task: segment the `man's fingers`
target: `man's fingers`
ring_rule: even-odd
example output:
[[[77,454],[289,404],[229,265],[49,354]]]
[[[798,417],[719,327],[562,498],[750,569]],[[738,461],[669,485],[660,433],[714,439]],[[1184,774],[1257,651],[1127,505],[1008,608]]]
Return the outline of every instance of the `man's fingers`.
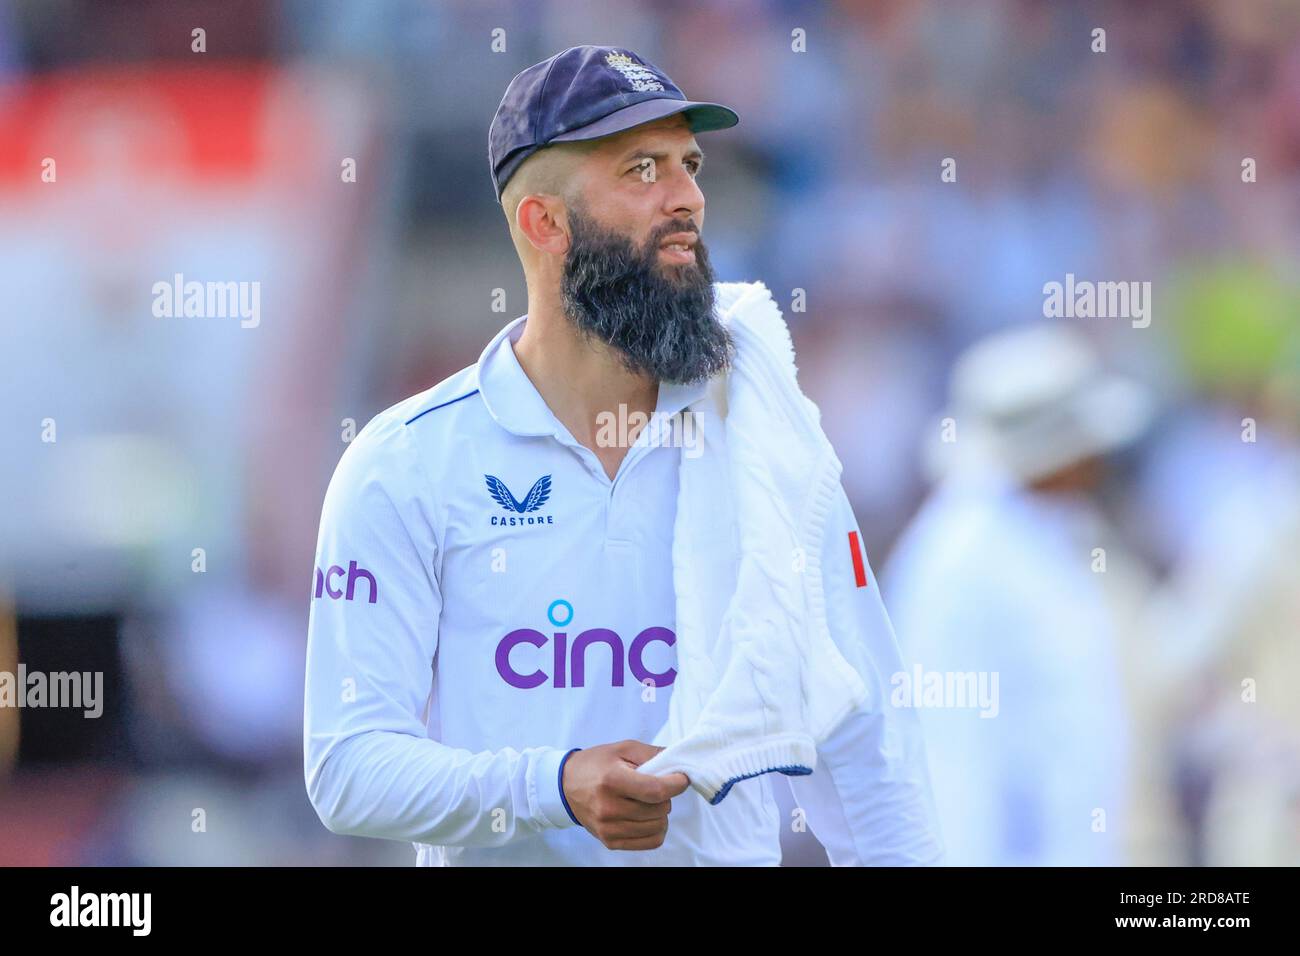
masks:
[[[666,800],[656,803],[650,803],[626,796],[618,796],[613,799],[612,804],[618,817],[622,819],[640,821],[660,820],[671,812],[671,800]]]
[[[620,840],[613,840],[607,845],[610,849],[632,851],[640,851],[656,849],[663,845],[665,835],[661,833],[655,835],[638,839]]]
[[[653,838],[661,840],[667,831],[668,825],[665,819],[661,818],[653,821],[620,821],[602,828],[600,839],[608,845],[612,842]]]
[[[627,773],[618,775],[615,779],[615,784],[619,793],[632,799],[647,803],[660,803],[682,793],[689,785],[689,779],[685,774],[678,772],[662,775],[644,774],[628,767]]]
[[[689,787],[690,783],[689,777],[685,774],[680,772],[676,772],[659,777],[670,789],[669,797],[679,795]]]
[[[665,748],[633,740],[624,740],[614,744],[602,746],[604,768],[586,795],[589,811],[594,814],[592,832],[609,849],[646,850],[661,846],[667,833],[672,798],[682,793],[691,784],[687,774],[680,772],[661,774],[641,773],[638,768]]]
[[[626,740],[619,743],[616,753],[636,766],[640,766],[665,748],[634,740]]]

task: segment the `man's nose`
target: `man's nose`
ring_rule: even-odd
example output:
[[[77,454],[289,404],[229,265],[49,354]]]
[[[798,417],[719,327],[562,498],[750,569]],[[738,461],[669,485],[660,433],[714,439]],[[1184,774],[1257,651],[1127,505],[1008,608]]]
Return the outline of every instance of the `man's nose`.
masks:
[[[665,183],[664,204],[663,211],[672,218],[690,218],[698,228],[701,222],[705,204],[705,198],[695,178],[682,166],[678,166],[669,177],[669,181]]]

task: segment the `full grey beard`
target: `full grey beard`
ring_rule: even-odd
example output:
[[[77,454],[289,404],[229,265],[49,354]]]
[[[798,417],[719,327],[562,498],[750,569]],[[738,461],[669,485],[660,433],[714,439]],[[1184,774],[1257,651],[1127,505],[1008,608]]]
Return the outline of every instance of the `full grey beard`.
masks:
[[[694,384],[730,367],[735,347],[730,333],[714,313],[714,277],[703,242],[695,243],[695,264],[664,266],[659,263],[659,242],[674,232],[696,231],[676,221],[667,222],[653,233],[639,252],[627,237],[605,228],[578,208],[570,207],[571,236],[560,285],[562,308],[581,333],[614,347],[627,369],[670,383]]]

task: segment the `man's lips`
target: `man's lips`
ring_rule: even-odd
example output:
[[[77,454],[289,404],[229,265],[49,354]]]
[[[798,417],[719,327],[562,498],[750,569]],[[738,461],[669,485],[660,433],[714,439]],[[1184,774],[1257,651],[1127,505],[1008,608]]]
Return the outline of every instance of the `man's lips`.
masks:
[[[686,264],[696,262],[694,247],[698,240],[697,234],[692,232],[682,232],[669,235],[661,242],[659,248],[661,253],[672,262]]]

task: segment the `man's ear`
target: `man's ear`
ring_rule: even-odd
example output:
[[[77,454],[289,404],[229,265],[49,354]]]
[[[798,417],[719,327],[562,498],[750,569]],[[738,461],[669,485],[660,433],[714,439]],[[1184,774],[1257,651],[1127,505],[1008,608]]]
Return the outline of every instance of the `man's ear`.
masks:
[[[524,195],[517,207],[515,217],[516,227],[533,247],[544,253],[561,256],[567,252],[569,245],[568,225],[563,202],[558,196],[543,194]]]

